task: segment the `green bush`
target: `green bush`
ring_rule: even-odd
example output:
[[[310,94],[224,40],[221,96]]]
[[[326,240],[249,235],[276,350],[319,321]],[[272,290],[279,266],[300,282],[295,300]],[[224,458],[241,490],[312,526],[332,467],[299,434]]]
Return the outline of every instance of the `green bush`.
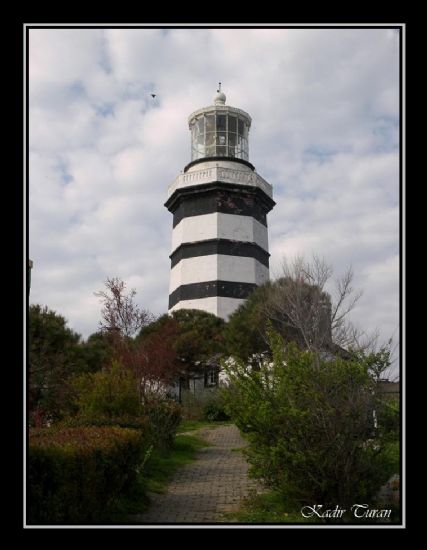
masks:
[[[300,351],[293,344],[285,347],[281,338],[273,332],[270,336],[270,346],[273,351],[273,361],[266,360],[259,369],[250,369],[242,361],[226,367],[231,383],[226,395],[228,409],[237,425],[247,436],[249,443],[247,454],[254,475],[263,479],[268,486],[282,494],[284,499],[292,501],[297,505],[319,503],[326,507],[339,505],[345,508],[357,502],[369,502],[386,480],[388,473],[388,444],[391,435],[384,422],[381,430],[374,430],[373,412],[377,405],[374,382],[364,361],[335,359],[326,360],[306,351]],[[394,424],[388,420],[388,427]]]
[[[118,496],[130,489],[134,483],[144,450],[144,433],[140,430],[136,430],[110,427],[64,427],[54,428],[30,429],[29,440],[29,524],[62,524],[91,523],[101,520],[111,508]]]
[[[217,388],[205,391],[206,395],[206,401],[203,408],[203,419],[210,421],[223,421],[231,419],[229,415],[225,409],[226,405],[223,398],[222,394]]]
[[[182,393],[182,401],[183,417],[187,420],[195,420],[200,421],[204,420],[213,421],[218,421],[227,420],[230,418],[228,414],[225,410],[225,403],[220,391],[216,388],[207,388],[195,394],[191,391],[185,389]]]
[[[111,425],[113,420],[120,417],[138,417],[143,414],[137,382],[132,372],[117,361],[113,361],[110,366],[102,371],[85,374],[74,379],[73,384],[76,396],[75,403],[78,410],[78,416],[88,425]]]
[[[150,440],[154,447],[161,449],[167,449],[172,447],[177,430],[182,418],[180,405],[171,400],[165,399],[148,402],[144,406],[144,411],[148,419],[149,425]]]
[[[81,376],[74,381],[78,411],[74,418],[67,419],[62,425],[75,426],[117,426],[127,428],[142,429],[153,447],[165,449],[172,445],[179,424],[181,420],[181,408],[175,401],[160,398],[151,400],[141,404],[137,381],[132,372],[114,360],[110,367],[102,371]]]
[[[209,421],[222,421],[229,420],[230,416],[226,412],[224,408],[220,403],[215,403],[213,402],[206,405],[203,410],[204,418]]]

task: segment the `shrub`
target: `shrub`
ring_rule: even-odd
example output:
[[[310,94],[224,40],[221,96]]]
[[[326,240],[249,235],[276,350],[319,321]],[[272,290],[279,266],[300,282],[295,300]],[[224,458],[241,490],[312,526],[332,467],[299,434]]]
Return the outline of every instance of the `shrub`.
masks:
[[[133,485],[144,448],[143,431],[110,427],[86,427],[64,428],[52,428],[30,429],[29,444],[29,522],[33,524],[59,524],[92,523],[103,518],[119,495],[125,492]]]
[[[195,395],[192,391],[187,389],[183,389],[181,393],[181,401],[183,418],[187,420],[203,420],[203,409],[206,403],[203,394],[199,395]]]
[[[110,367],[95,373],[84,374],[75,379],[73,384],[76,394],[75,402],[78,409],[78,415],[89,425],[100,425],[111,424],[113,419],[124,416],[131,417],[137,417],[142,415],[142,410],[137,382],[132,372],[114,360]]]
[[[203,412],[204,418],[209,421],[222,421],[229,420],[230,416],[226,412],[223,406],[219,403],[212,402],[205,405]]]
[[[83,415],[77,415],[73,417],[68,417],[54,425],[59,428],[84,427],[117,427],[143,430],[145,437],[148,437],[149,427],[149,419],[141,413],[140,415],[136,416],[125,414],[114,416],[97,415],[91,418]]]
[[[228,414],[225,409],[226,405],[222,393],[217,389],[205,390],[206,396],[206,401],[203,407],[203,416],[205,420],[212,421],[222,421],[229,420],[230,416]]]
[[[225,410],[225,403],[221,394],[217,388],[205,388],[204,390],[195,394],[189,390],[184,390],[182,393],[182,401],[183,417],[187,420],[200,420],[216,421],[227,420],[230,418],[228,414]]]
[[[263,479],[267,485],[281,493],[284,498],[298,505],[320,503],[325,507],[339,505],[345,508],[357,502],[369,502],[387,478],[387,443],[390,439],[383,424],[382,432],[374,429],[373,412],[376,406],[375,384],[363,360],[321,359],[313,353],[298,350],[295,345],[284,346],[282,339],[277,334],[270,334],[270,345],[273,352],[273,362],[265,361],[258,370],[248,368],[242,361],[226,367],[231,383],[226,393],[227,407],[236,423],[249,440],[248,455],[253,474]]]
[[[165,399],[148,402],[144,406],[145,413],[148,419],[149,425],[150,440],[155,447],[162,449],[167,449],[172,447],[176,432],[181,420],[181,407],[174,401]]]
[[[78,409],[78,414],[73,418],[66,420],[62,425],[75,426],[117,426],[127,428],[142,429],[154,447],[169,448],[172,444],[178,426],[181,420],[181,408],[176,402],[165,398],[154,398],[141,405],[137,381],[132,371],[124,367],[118,361],[113,361],[109,369],[92,374],[87,374],[76,379],[74,383],[77,395],[76,402]]]

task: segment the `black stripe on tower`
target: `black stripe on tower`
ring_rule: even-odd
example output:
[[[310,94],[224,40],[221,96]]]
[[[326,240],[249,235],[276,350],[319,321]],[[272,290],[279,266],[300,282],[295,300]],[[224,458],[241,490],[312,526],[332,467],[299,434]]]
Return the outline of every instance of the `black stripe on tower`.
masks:
[[[170,255],[171,261],[171,269],[183,259],[191,258],[201,256],[217,254],[254,258],[268,268],[269,266],[269,258],[270,254],[257,244],[248,242],[237,241],[225,239],[212,239],[208,240],[182,244]]]
[[[187,164],[184,169],[184,173],[188,171],[190,167],[191,167],[200,163],[204,163],[207,161],[211,162],[216,161],[224,162],[224,160],[232,161],[232,162],[245,165],[249,167],[253,171],[255,171],[255,167],[248,161],[234,157],[224,156],[213,156],[211,157],[205,157],[198,159],[196,159]]]
[[[174,216],[173,226],[175,227],[183,218],[217,212],[236,215],[251,216],[267,227],[266,215],[276,203],[266,193],[259,188],[245,185],[225,183],[216,181],[207,184],[195,185],[177,189],[166,202],[165,205]]]
[[[198,283],[194,283],[182,285],[175,289],[169,296],[169,309],[181,301],[211,297],[224,297],[242,299],[246,299],[258,285],[254,283],[247,283],[224,281],[218,280],[216,281],[211,281]]]
[[[266,212],[262,205],[256,199],[255,195],[239,192],[239,193],[223,190],[212,190],[200,195],[191,195],[183,197],[173,215],[173,228],[184,218],[217,212],[252,217],[265,226],[267,226]]]

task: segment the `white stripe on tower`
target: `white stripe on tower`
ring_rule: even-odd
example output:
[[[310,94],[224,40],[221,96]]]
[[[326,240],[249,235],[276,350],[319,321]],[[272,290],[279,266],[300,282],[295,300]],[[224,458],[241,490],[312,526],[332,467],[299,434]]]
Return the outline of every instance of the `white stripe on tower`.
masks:
[[[181,309],[197,309],[205,311],[226,319],[242,304],[245,302],[245,299],[239,299],[223,297],[219,297],[211,297],[192,300],[184,300],[171,307],[169,311],[173,311]]]
[[[269,280],[269,269],[254,258],[238,256],[215,254],[205,256],[199,256],[182,260],[171,269],[169,294],[181,285],[218,280],[248,283],[253,283],[259,285],[263,284]]]
[[[266,251],[268,251],[268,228],[250,216],[243,216],[239,215],[214,212],[214,213],[184,218],[173,228],[172,235],[172,253],[183,243],[197,242],[215,238],[221,238],[244,242],[252,242],[257,244]]]

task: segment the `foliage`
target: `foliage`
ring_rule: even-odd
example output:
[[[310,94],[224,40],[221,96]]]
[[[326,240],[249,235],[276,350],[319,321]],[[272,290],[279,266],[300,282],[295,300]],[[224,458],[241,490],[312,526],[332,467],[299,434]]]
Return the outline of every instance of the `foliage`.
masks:
[[[344,506],[371,498],[386,479],[385,439],[390,436],[388,429],[374,430],[373,411],[377,406],[376,385],[369,373],[367,365],[363,360],[323,360],[316,354],[298,349],[295,344],[285,345],[278,333],[270,332],[269,336],[273,357],[272,362],[264,361],[258,369],[252,369],[238,361],[226,367],[231,383],[225,392],[228,410],[238,426],[249,440],[248,455],[253,474],[263,479],[268,486],[282,494],[288,500],[297,503],[318,503]]]
[[[135,289],[128,294],[125,293],[126,286],[124,282],[117,278],[111,278],[104,283],[108,289],[94,294],[100,298],[103,305],[101,327],[101,331],[108,340],[113,351],[113,357],[133,373],[140,400],[144,402],[167,396],[167,389],[174,377],[178,367],[176,355],[173,344],[177,329],[176,323],[164,315],[164,322],[154,323],[152,314],[140,308],[135,302]],[[146,338],[131,338],[135,333],[143,331],[155,324],[159,330],[148,330]]]
[[[400,407],[399,400],[394,397],[388,397],[385,394],[377,399],[377,410],[379,430],[383,435],[385,437],[392,434],[394,440],[394,435],[399,433],[400,425],[399,418],[400,420]]]
[[[372,350],[368,353],[350,349],[351,353],[357,358],[364,361],[370,374],[375,381],[380,382],[384,377],[391,365],[392,361],[391,357],[392,355],[392,350],[391,348],[392,342],[390,339],[388,343],[383,345],[376,350]]]
[[[78,416],[88,424],[101,424],[110,423],[114,419],[125,416],[138,417],[143,414],[136,382],[133,373],[114,360],[110,367],[98,372],[81,375],[74,380],[73,384],[76,394],[75,403],[78,409]]]
[[[184,420],[200,421],[204,419],[204,409],[205,405],[209,402],[210,394],[210,390],[205,388],[204,391],[195,393],[188,389],[182,389],[181,394],[181,401],[183,416]]]
[[[225,331],[225,337],[229,354],[246,361],[254,354],[259,354],[269,350],[269,341],[266,328],[270,326],[281,335],[285,342],[294,342],[302,349],[318,352],[327,350],[332,352],[345,354],[343,347],[348,348],[351,344],[355,349],[361,346],[361,333],[347,321],[347,316],[361,296],[360,292],[355,292],[351,285],[353,277],[351,269],[335,280],[335,284],[331,284],[332,268],[321,259],[315,256],[311,262],[307,262],[302,258],[296,258],[289,263],[284,259],[281,275],[273,282],[269,282],[256,289],[245,302],[231,316]],[[326,288],[330,288],[332,292],[327,292]]]
[[[394,506],[392,502],[388,501],[375,502],[372,506],[372,509],[386,509],[391,511],[390,519],[378,518],[356,518],[351,511],[347,509],[340,520],[320,517],[314,514],[309,517],[304,517],[301,511],[302,506],[295,506],[295,504],[284,499],[283,495],[277,491],[267,491],[259,494],[254,493],[249,495],[243,502],[239,510],[231,512],[225,513],[225,520],[234,523],[263,524],[313,524],[320,525],[338,521],[355,525],[368,524],[400,523],[400,516],[399,509]],[[325,507],[321,509],[324,511]]]
[[[224,340],[223,335],[224,321],[212,314],[199,310],[178,310],[169,315],[164,315],[142,329],[136,339],[133,354],[137,371],[143,382],[141,390],[141,397],[145,401],[150,399],[150,394],[154,394],[154,398],[166,395],[165,384],[169,385],[179,377],[180,383],[184,386],[189,377],[197,370],[203,377],[204,362],[224,351]]]
[[[148,418],[142,414],[138,416],[126,414],[120,414],[116,416],[109,416],[100,414],[87,417],[76,414],[78,415],[66,417],[54,425],[59,429],[63,428],[84,427],[114,427],[129,428],[143,431],[146,435],[147,442],[149,439],[149,435],[150,431]]]
[[[248,360],[251,355],[264,352],[268,349],[268,343],[265,332],[266,316],[263,306],[272,290],[273,283],[267,281],[267,283],[255,289],[245,301],[234,311],[224,329],[224,336],[227,350],[229,354],[244,361]]]
[[[301,280],[294,280],[289,277],[282,277],[273,282],[269,282],[257,288],[241,306],[231,315],[225,330],[225,336],[229,354],[242,360],[247,361],[254,354],[260,354],[269,350],[268,326],[272,326],[282,337],[287,342],[294,342],[302,349],[326,349],[330,342],[330,296],[318,288]]]
[[[29,309],[29,400],[30,424],[34,426],[42,426],[48,422],[57,421],[67,415],[74,412],[72,379],[77,376],[86,372],[95,372],[102,369],[111,360],[112,354],[111,344],[106,336],[101,333],[92,334],[86,341],[81,341],[80,336],[67,327],[67,322],[65,318],[53,311],[39,305],[31,305]]]
[[[192,309],[183,309],[172,312],[172,315],[164,315],[146,327],[141,330],[138,338],[143,340],[158,332],[162,333],[165,326],[172,325],[175,327],[175,334],[171,335],[168,343],[175,351],[178,359],[181,365],[190,365],[196,362],[210,357],[224,350],[224,340],[222,332],[225,324],[222,319],[205,311]]]
[[[207,396],[205,403],[203,407],[203,418],[209,421],[225,421],[230,419],[229,415],[226,411],[226,406],[222,392],[221,392],[217,388],[209,390],[206,390]]]
[[[226,513],[226,517],[228,521],[235,523],[264,524],[306,523],[321,523],[320,519],[305,519],[300,512],[284,500],[282,495],[276,491],[269,491],[258,494],[250,494],[243,502],[241,507],[238,511]]]
[[[85,370],[85,363],[81,353],[80,336],[67,327],[67,322],[65,318],[54,311],[39,305],[31,305],[29,309],[29,404],[30,414],[36,422],[39,417],[39,423],[43,423],[45,419],[54,420],[62,417],[71,408],[71,398],[69,380],[72,375]]]
[[[223,406],[219,403],[212,402],[207,404],[204,408],[203,413],[205,419],[211,421],[222,421],[229,420],[230,416],[226,412]]]
[[[81,428],[55,428],[31,429],[29,437],[29,523],[34,524],[60,524],[89,523],[101,520],[120,494],[125,493],[134,484],[143,449],[144,437],[141,431],[119,428],[79,427]]]
[[[210,358],[213,355],[223,351],[223,337],[222,333],[225,322],[222,319],[210,313],[201,310],[181,309],[172,313],[172,317],[178,324],[180,328],[179,336],[175,343],[177,354],[181,361],[188,363]]]
[[[95,372],[99,371],[110,363],[113,355],[112,343],[106,334],[102,332],[97,332],[90,335],[86,341],[81,343],[81,355],[84,362],[84,372]]]
[[[213,387],[214,388],[204,388],[203,391],[194,393],[190,390],[183,390],[181,395],[182,401],[183,418],[185,418],[185,422],[190,421],[199,423],[204,420],[211,422],[214,421],[222,421],[229,420],[229,416],[225,410],[225,404],[222,395],[217,388]]]
[[[197,450],[210,445],[200,438],[195,436],[179,435],[175,440],[171,449],[154,449],[146,455],[147,459],[143,469],[139,469],[136,481],[131,491],[127,492],[121,496],[117,503],[111,516],[110,523],[129,523],[133,524],[135,521],[134,514],[139,516],[142,512],[146,511],[150,503],[149,493],[163,493],[173,476],[179,468],[195,460]]]
[[[76,416],[63,423],[63,425],[117,426],[143,429],[147,433],[147,437],[153,446],[161,448],[166,448],[171,446],[181,419],[181,407],[173,401],[166,399],[151,399],[142,404],[133,372],[114,360],[112,365],[101,372],[86,374],[77,378],[74,382],[74,386],[76,393],[76,404],[78,411]]]
[[[178,324],[172,319],[168,318],[163,322],[158,324],[158,329],[150,332],[143,338],[137,338],[133,345],[128,347],[127,352],[122,355],[123,360],[126,365],[132,369],[138,379],[140,384],[139,388],[142,401],[146,402],[152,399],[157,400],[162,397],[167,396],[168,388],[173,382],[180,367],[174,347],[174,340],[178,332]]]
[[[149,420],[150,434],[150,439],[155,447],[163,449],[171,448],[179,425],[181,421],[181,407],[173,400],[160,400],[147,402],[144,406],[144,412]]]
[[[385,470],[384,475],[389,479],[394,475],[398,473],[400,469],[400,444],[399,440],[390,438],[390,440],[385,442],[384,447],[385,462],[384,460]]]

